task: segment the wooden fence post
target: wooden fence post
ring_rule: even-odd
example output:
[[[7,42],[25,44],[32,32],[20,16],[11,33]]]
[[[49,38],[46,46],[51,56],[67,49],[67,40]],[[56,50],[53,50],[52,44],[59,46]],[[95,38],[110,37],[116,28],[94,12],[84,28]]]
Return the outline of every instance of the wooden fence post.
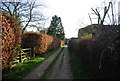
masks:
[[[22,62],[22,57],[21,52],[22,54],[22,49],[20,49],[19,58],[20,56],[19,61],[20,62]]]
[[[35,57],[35,53],[34,52],[35,48],[33,47],[31,47],[31,56],[29,57]]]

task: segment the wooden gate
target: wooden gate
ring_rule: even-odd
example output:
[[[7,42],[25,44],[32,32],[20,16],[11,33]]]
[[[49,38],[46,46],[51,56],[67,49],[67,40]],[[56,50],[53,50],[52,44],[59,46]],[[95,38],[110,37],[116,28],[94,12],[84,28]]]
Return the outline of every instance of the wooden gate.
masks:
[[[31,48],[27,48],[25,49],[21,49],[19,53],[17,58],[16,59],[13,63],[13,67],[16,63],[22,62],[26,59],[30,58],[31,56]]]

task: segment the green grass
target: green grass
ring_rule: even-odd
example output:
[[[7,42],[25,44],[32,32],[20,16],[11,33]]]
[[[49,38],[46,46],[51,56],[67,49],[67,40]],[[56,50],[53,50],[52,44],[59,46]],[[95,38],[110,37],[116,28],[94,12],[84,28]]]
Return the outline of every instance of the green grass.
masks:
[[[89,71],[88,67],[85,66],[80,63],[80,58],[74,53],[76,52],[74,52],[70,50],[69,49],[70,57],[70,63],[72,71],[73,77],[73,79],[93,79],[92,75],[90,75],[90,69]]]
[[[26,59],[24,62],[16,64],[16,65],[9,70],[12,71],[8,73],[3,75],[3,78],[6,79],[21,79],[31,71],[45,60],[60,48],[59,46],[58,48],[56,48],[53,50],[47,53],[43,54],[38,57],[34,57],[29,59]]]
[[[53,60],[49,65],[47,69],[46,69],[44,73],[41,77],[40,79],[46,79],[46,76],[48,73],[52,68],[58,59],[64,48],[63,46],[62,49]]]

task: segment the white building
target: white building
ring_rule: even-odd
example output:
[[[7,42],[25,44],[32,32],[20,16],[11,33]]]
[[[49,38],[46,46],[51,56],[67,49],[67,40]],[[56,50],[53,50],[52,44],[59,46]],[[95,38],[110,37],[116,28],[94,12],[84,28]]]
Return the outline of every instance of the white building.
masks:
[[[120,24],[120,0],[118,3],[118,24]]]

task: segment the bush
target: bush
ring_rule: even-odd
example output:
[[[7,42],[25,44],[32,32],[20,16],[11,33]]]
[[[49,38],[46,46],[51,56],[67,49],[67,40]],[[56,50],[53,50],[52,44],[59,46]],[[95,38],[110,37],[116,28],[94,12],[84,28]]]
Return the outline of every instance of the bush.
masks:
[[[21,35],[20,26],[17,24],[16,19],[18,18],[14,17],[11,17],[7,16],[4,12],[1,16],[2,20],[2,35],[1,33],[2,41],[2,47],[1,45],[2,51],[2,69],[10,68],[12,64],[13,60],[17,55],[18,51],[19,52],[21,41]]]
[[[64,41],[61,40],[60,43],[61,41],[60,46],[62,46],[64,45]]]
[[[91,38],[92,39],[86,38],[88,39],[71,39],[69,43],[69,46],[70,50],[73,50],[75,54],[75,56],[79,57],[81,59],[79,59],[82,65],[89,67],[89,69],[93,72],[94,76],[97,76],[94,78],[119,78],[120,74],[120,69],[119,71],[120,65],[120,53],[119,55],[120,51],[120,27],[118,26],[105,26],[101,27],[98,31],[97,29],[98,32],[96,32],[96,36]]]
[[[41,54],[53,49],[59,46],[60,46],[60,39],[56,38],[55,37],[40,33],[34,32],[27,32],[23,34],[22,37],[22,48],[33,48],[34,46],[35,50],[34,52],[36,53],[34,54]]]

